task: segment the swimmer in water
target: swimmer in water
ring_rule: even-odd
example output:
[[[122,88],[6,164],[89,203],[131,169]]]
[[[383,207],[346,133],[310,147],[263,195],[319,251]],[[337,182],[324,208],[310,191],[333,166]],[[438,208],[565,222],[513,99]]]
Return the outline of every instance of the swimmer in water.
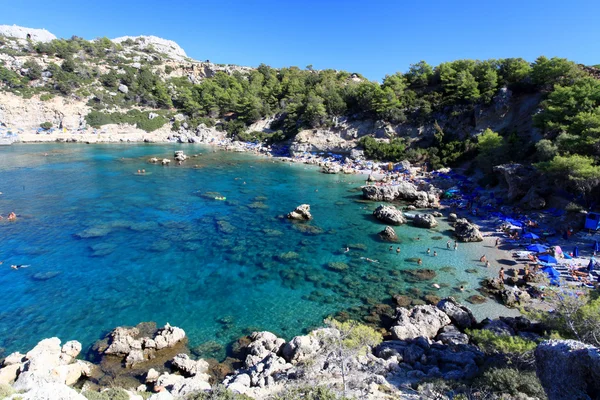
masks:
[[[350,251],[349,247],[346,247],[345,251],[344,252],[346,253]]]
[[[486,262],[487,260],[485,255],[483,255],[482,257],[481,255],[480,262]]]
[[[21,269],[22,268],[26,268],[30,266],[28,265],[11,265],[11,268],[15,270]]]
[[[418,265],[422,265],[422,259],[419,258],[417,261]]]
[[[432,252],[431,251],[429,247],[426,252],[428,255]]]
[[[397,255],[399,255],[401,251],[400,247],[397,247],[396,251]]]
[[[437,255],[437,251],[434,251],[433,254],[434,257],[438,256]]]

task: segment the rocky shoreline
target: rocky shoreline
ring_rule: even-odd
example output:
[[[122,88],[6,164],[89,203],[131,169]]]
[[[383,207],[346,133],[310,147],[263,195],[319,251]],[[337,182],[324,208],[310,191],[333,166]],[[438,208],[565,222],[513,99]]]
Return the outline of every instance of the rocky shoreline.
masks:
[[[423,399],[417,389],[422,383],[434,380],[463,381],[475,378],[489,360],[470,335],[475,330],[488,331],[498,336],[526,338],[540,343],[536,351],[538,375],[550,399],[567,398],[552,395],[556,390],[563,394],[571,392],[552,380],[560,373],[569,374],[567,365],[556,361],[573,358],[583,349],[594,354],[591,359],[577,361],[581,368],[592,368],[600,357],[597,349],[570,341],[541,341],[547,327],[521,317],[476,321],[471,311],[451,298],[445,298],[436,305],[417,306],[410,309],[399,306],[383,341],[379,332],[359,325],[333,323],[287,341],[269,332],[256,332],[239,340],[234,346],[236,359],[229,362],[236,369],[228,370],[223,365],[191,357],[184,330],[168,325],[157,330],[154,324],[143,323],[134,328],[118,327],[92,347],[87,357],[95,362],[78,359],[82,351],[80,342],[70,341],[62,345],[59,338],[45,339],[25,354],[12,353],[0,362],[0,390],[13,400],[54,399],[84,400],[91,398],[89,392],[119,391],[127,396],[122,398],[160,400],[198,398],[190,396],[226,388],[254,399],[268,399],[293,387],[300,387],[316,383],[351,397],[363,399]],[[584,377],[575,378],[575,388],[584,394],[587,389],[580,386]],[[447,398],[439,388],[436,398]],[[351,346],[344,344],[350,339],[355,340]]]

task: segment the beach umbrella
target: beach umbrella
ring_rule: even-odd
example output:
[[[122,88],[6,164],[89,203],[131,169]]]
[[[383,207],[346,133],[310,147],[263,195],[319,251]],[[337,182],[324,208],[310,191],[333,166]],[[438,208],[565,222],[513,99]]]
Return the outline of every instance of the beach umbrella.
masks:
[[[575,247],[573,251],[573,257],[579,257],[579,250],[578,246],[575,246]]]
[[[527,250],[530,251],[539,253],[542,252],[547,251],[547,247],[539,244],[532,244],[527,247]]]
[[[539,236],[531,232],[526,232],[522,237],[526,239],[531,239],[536,240],[540,238]]]
[[[544,254],[537,257],[541,261],[551,264],[556,264],[557,262],[556,258],[548,254]]]
[[[560,277],[560,272],[551,266],[546,266],[541,268],[541,270],[549,276],[551,285],[552,284],[557,284]]]

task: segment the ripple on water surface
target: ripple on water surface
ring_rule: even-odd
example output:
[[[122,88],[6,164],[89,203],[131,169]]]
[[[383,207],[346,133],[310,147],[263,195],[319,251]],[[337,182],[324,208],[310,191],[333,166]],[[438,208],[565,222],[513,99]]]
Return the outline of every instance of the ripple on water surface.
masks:
[[[375,204],[356,201],[361,193],[355,190],[364,177],[324,175],[302,165],[290,165],[245,154],[217,153],[199,146],[131,145],[43,145],[16,145],[0,148],[0,215],[14,210],[20,217],[16,223],[0,222],[0,260],[5,261],[0,273],[4,305],[0,315],[0,346],[6,351],[27,350],[43,337],[58,336],[63,340],[78,339],[88,346],[115,326],[150,320],[180,326],[188,333],[192,347],[205,342],[224,344],[252,330],[266,329],[288,338],[320,323],[324,317],[339,310],[386,301],[394,294],[419,294],[423,297],[452,295],[466,299],[486,272],[477,262],[476,245],[461,245],[459,251],[447,251],[448,227],[443,222],[437,230],[424,230],[408,226],[394,227],[401,241],[392,250],[376,236],[383,226],[370,217]],[[147,158],[170,156],[179,147],[189,153],[206,153],[183,166],[163,167],[146,163]],[[315,220],[305,223],[293,223],[280,217],[302,203],[309,203]],[[7,267],[12,264],[31,264],[30,268],[14,271]],[[427,247],[438,252],[437,258],[426,254]],[[144,176],[133,173],[142,167],[149,173]],[[462,293],[455,289],[464,283],[468,290]],[[441,290],[432,289],[433,282],[441,283]],[[414,261],[423,259],[421,267]]]

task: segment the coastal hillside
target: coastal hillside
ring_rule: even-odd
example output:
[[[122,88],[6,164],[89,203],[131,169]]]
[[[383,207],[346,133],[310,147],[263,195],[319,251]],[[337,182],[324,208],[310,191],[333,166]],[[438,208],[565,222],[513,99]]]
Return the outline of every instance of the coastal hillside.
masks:
[[[293,156],[309,152],[335,152],[345,154],[358,147],[371,159],[396,162],[403,160],[428,164],[433,168],[463,166],[474,167],[483,174],[481,184],[494,186],[502,180],[492,167],[512,162],[531,163],[553,183],[590,204],[600,179],[598,144],[600,128],[600,70],[564,59],[541,56],[532,62],[518,58],[491,60],[456,60],[433,66],[423,61],[412,64],[408,71],[387,75],[381,83],[369,81],[357,72],[292,67],[277,69],[264,65],[253,68],[191,60],[175,42],[151,36],[100,38],[90,41],[74,36],[69,39],[58,39],[46,31],[12,26],[0,26],[0,122],[4,129],[19,133],[22,140],[116,141],[127,140],[202,142],[227,139],[285,144]],[[544,196],[547,190],[540,187],[536,196]]]

